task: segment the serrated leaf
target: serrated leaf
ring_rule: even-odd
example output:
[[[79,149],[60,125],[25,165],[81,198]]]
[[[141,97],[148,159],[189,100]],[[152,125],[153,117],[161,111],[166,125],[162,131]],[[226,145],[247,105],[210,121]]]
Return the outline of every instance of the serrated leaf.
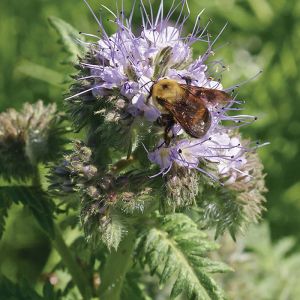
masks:
[[[54,227],[52,214],[54,205],[47,195],[44,191],[37,187],[23,186],[5,186],[0,188],[0,201],[8,201],[15,204],[21,203],[29,208],[35,217],[42,228],[48,233],[50,237],[54,237]]]
[[[157,274],[160,279],[160,283],[164,284],[171,279],[175,280],[170,296],[173,298],[183,293],[188,296],[188,299],[214,299],[218,300],[225,299],[223,292],[218,286],[211,276],[211,273],[224,272],[231,270],[226,264],[213,261],[206,257],[208,251],[211,251],[217,248],[216,243],[208,241],[206,235],[197,227],[196,223],[184,214],[174,214],[163,217],[159,217],[157,226],[145,232],[138,240],[136,251],[143,266],[148,265],[151,272]]]
[[[53,16],[49,18],[49,22],[52,27],[56,30],[60,37],[59,41],[62,45],[64,50],[69,54],[67,61],[73,63],[77,62],[78,56],[81,56],[84,52],[84,46],[79,42],[84,40],[77,30],[68,23],[64,21],[59,18]]]
[[[124,226],[120,220],[117,216],[113,215],[111,218],[111,220],[103,229],[102,237],[102,241],[105,243],[109,250],[113,248],[117,251],[119,244],[121,241],[124,234],[125,230]]]
[[[215,227],[215,238],[222,235],[227,229],[234,241],[236,236],[236,235],[244,226],[247,222],[247,217],[245,213],[245,205],[236,199],[236,193],[227,189],[223,188],[214,188],[207,185],[202,192],[201,196],[198,197],[198,202],[199,206],[203,209],[204,213],[203,214],[205,222],[208,227]]]

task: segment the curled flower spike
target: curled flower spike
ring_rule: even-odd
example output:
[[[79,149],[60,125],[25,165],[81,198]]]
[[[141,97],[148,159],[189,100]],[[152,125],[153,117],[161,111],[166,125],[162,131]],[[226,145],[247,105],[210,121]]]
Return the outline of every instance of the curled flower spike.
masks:
[[[165,15],[162,0],[155,17],[151,6],[149,14],[142,0],[140,2],[140,10],[142,18],[142,30],[138,33],[134,32],[132,24],[133,9],[127,18],[122,10],[115,13],[103,6],[103,9],[107,10],[116,26],[116,32],[110,36],[106,31],[102,19],[96,21],[102,34],[98,41],[88,43],[90,51],[86,58],[80,62],[80,67],[87,75],[76,78],[82,83],[79,90],[75,87],[72,94],[65,100],[69,102],[71,113],[78,116],[83,110],[84,104],[96,103],[101,106],[107,103],[105,108],[101,110],[106,119],[111,115],[113,120],[128,132],[132,132],[132,124],[144,122],[151,122],[155,127],[166,112],[162,109],[161,105],[156,105],[153,100],[152,89],[153,84],[163,79],[174,81],[181,86],[192,86],[191,91],[198,91],[197,87],[207,89],[205,97],[201,96],[197,101],[204,101],[201,107],[206,105],[208,119],[200,121],[207,124],[203,136],[197,139],[187,135],[183,135],[182,124],[175,115],[175,122],[169,126],[174,137],[170,143],[148,154],[150,161],[159,165],[161,169],[160,174],[166,174],[175,163],[183,167],[196,169],[205,174],[215,181],[225,177],[223,172],[243,172],[238,169],[245,160],[242,156],[248,149],[240,150],[238,154],[233,152],[237,149],[235,145],[230,145],[230,140],[234,135],[233,130],[256,121],[256,117],[248,115],[231,115],[241,110],[240,101],[221,92],[223,88],[219,80],[213,80],[208,72],[208,68],[205,63],[207,59],[213,52],[212,48],[225,26],[216,39],[211,41],[208,34],[200,25],[200,18],[202,11],[197,17],[192,31],[188,36],[183,35],[183,26],[189,17],[190,13],[187,1],[174,2]],[[208,44],[207,51],[201,56],[193,60],[192,50],[191,46],[197,42],[204,42]],[[212,173],[199,163],[212,162],[217,166]],[[179,16],[175,24],[171,25],[170,21],[173,15],[179,8]],[[221,94],[226,98],[226,102],[219,102],[218,98]],[[191,120],[197,112],[192,113],[187,111]],[[175,111],[181,108],[175,108],[174,100],[171,101]],[[116,103],[122,100],[122,109]],[[216,93],[211,96],[207,92],[212,93],[215,89]],[[125,126],[123,120],[130,120]],[[116,108],[107,109],[111,105]],[[226,127],[222,125],[225,121]],[[228,151],[224,150],[229,147]]]
[[[64,135],[67,131],[62,124],[64,119],[62,115],[58,114],[55,104],[44,105],[42,101],[39,101],[34,104],[25,103],[20,113],[13,109],[10,109],[0,114],[0,175],[9,180],[13,178],[18,180],[28,178],[32,176],[38,163],[43,162],[48,162],[56,159],[59,154],[63,151],[63,147],[66,142]]]

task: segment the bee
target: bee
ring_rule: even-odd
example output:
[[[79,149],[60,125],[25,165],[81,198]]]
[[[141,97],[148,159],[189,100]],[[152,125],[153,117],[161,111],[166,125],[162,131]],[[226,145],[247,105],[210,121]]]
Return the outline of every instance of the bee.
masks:
[[[179,123],[186,133],[195,138],[199,138],[205,135],[211,126],[211,114],[208,107],[214,107],[219,104],[224,104],[231,100],[231,98],[226,92],[215,89],[195,86],[191,85],[186,79],[187,84],[179,84],[176,80],[166,79],[161,79],[152,85],[150,93],[153,103],[160,111],[162,115],[160,119],[160,124],[165,126],[165,141],[168,145],[170,141],[169,133],[174,124]]]

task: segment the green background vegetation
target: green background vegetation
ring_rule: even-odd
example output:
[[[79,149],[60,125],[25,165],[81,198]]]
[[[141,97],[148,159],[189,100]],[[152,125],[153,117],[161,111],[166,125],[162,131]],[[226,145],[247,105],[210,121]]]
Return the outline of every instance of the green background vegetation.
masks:
[[[300,2],[296,0],[214,0],[208,1],[190,0],[191,17],[185,30],[192,28],[196,13],[205,8],[203,26],[210,18],[213,21],[208,31],[215,37],[225,23],[229,22],[227,28],[219,40],[217,46],[230,43],[216,52],[215,58],[222,60],[231,69],[223,74],[223,86],[230,86],[249,78],[262,69],[263,73],[259,77],[240,88],[239,97],[246,100],[246,112],[258,116],[258,121],[251,126],[242,130],[243,134],[254,140],[269,141],[270,145],[260,150],[261,157],[265,165],[267,186],[269,190],[267,208],[264,218],[270,225],[272,239],[274,243],[286,236],[293,236],[295,243],[289,250],[296,254],[300,244],[300,185],[299,176],[300,158],[299,154],[300,122],[299,114],[300,108],[300,86],[299,75],[300,53],[299,49],[300,31]],[[20,108],[24,102],[35,102],[39,99],[49,102],[55,101],[63,110],[63,94],[67,89],[66,82],[73,71],[70,65],[62,63],[66,57],[57,41],[58,37],[54,30],[49,26],[48,17],[55,16],[67,21],[80,31],[92,33],[97,33],[97,25],[82,0],[29,0],[25,1],[9,0],[0,0],[0,112],[10,107]],[[15,278],[21,274],[35,280],[47,261],[50,248],[48,241],[27,212],[14,205],[9,214],[6,233],[0,245],[0,270],[10,277]],[[96,11],[100,1],[90,1]],[[111,8],[114,1],[101,1]],[[127,12],[133,2],[126,1]],[[136,23],[140,22],[138,12],[135,16]],[[165,1],[167,7],[172,1]],[[195,52],[201,52],[195,45]]]

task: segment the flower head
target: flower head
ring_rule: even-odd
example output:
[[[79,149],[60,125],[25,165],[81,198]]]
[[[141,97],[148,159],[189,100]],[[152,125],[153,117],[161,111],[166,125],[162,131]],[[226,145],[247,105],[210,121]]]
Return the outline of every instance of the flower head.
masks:
[[[148,11],[142,0],[139,6],[143,25],[136,30],[132,23],[135,6],[128,15],[118,9],[116,13],[103,6],[110,15],[106,22],[114,23],[116,31],[109,35],[102,17],[98,19],[92,11],[99,26],[100,37],[94,36],[95,40],[85,43],[88,53],[78,62],[79,73],[69,95],[66,99],[70,113],[78,130],[88,124],[88,144],[93,150],[98,163],[107,171],[107,164],[112,164],[118,160],[135,162],[127,171],[141,167],[150,169],[150,178],[164,178],[168,205],[174,209],[196,203],[200,185],[209,182],[212,186],[237,191],[240,184],[249,187],[249,182],[257,180],[249,166],[249,155],[258,147],[242,140],[238,129],[255,121],[256,117],[239,113],[243,103],[232,92],[234,87],[224,88],[221,83],[220,74],[212,71],[212,66],[221,64],[221,73],[227,69],[218,61],[207,63],[208,58],[214,53],[213,48],[224,27],[216,38],[212,40],[205,27],[200,26],[200,11],[190,34],[184,34],[184,26],[190,15],[187,0],[173,1],[168,13],[164,11],[164,1],[161,2],[156,13],[150,4]],[[170,94],[153,95],[160,82],[162,86],[166,81],[171,82]],[[133,199],[130,191],[124,190],[123,198],[106,191],[105,202],[109,199]],[[207,50],[198,57],[193,57],[193,46],[197,43],[205,43]],[[176,11],[176,21],[171,20]],[[139,191],[140,195],[145,195],[144,191]],[[149,162],[145,161],[145,153]]]
[[[163,2],[162,0],[155,18],[151,7],[149,15],[144,4],[140,0],[140,8],[142,19],[142,29],[138,33],[134,32],[132,21],[133,10],[127,18],[123,11],[116,14],[109,10],[112,19],[116,26],[116,32],[110,36],[106,31],[102,21],[97,20],[102,36],[95,42],[89,43],[90,53],[80,64],[86,75],[78,80],[85,81],[86,89],[80,89],[78,93],[75,92],[66,100],[73,104],[79,96],[91,93],[93,97],[107,103],[116,104],[115,99],[124,99],[122,108],[114,108],[114,116],[120,110],[120,116],[129,114],[131,121],[126,125],[131,126],[136,118],[156,124],[162,112],[151,102],[151,85],[163,78],[169,78],[181,84],[220,90],[224,90],[219,80],[212,79],[205,63],[212,52],[212,48],[216,40],[210,41],[206,31],[200,28],[200,17],[202,12],[198,15],[192,32],[187,35],[183,35],[183,27],[190,14],[187,1],[183,0],[173,4],[169,12],[164,16]],[[242,157],[248,150],[234,144],[241,144],[234,136],[233,130],[254,121],[255,117],[247,115],[231,115],[240,109],[241,102],[233,97],[225,103],[212,102],[208,107],[211,121],[210,128],[202,138],[195,139],[190,136],[183,134],[179,124],[175,124],[173,131],[174,138],[170,144],[159,147],[148,154],[149,159],[160,166],[162,175],[170,169],[174,163],[183,167],[197,169],[217,181],[231,173],[230,180],[234,180],[239,172],[239,168],[246,160]],[[193,60],[192,45],[197,42],[204,42],[208,44],[207,52]],[[213,163],[216,167],[212,174],[200,165],[207,162]],[[178,9],[180,10],[179,17],[175,24],[171,24],[172,14]],[[222,126],[223,121],[230,124],[226,127]],[[110,115],[106,106],[104,114]],[[76,107],[76,114],[80,112]],[[125,118],[119,117],[119,121]]]

